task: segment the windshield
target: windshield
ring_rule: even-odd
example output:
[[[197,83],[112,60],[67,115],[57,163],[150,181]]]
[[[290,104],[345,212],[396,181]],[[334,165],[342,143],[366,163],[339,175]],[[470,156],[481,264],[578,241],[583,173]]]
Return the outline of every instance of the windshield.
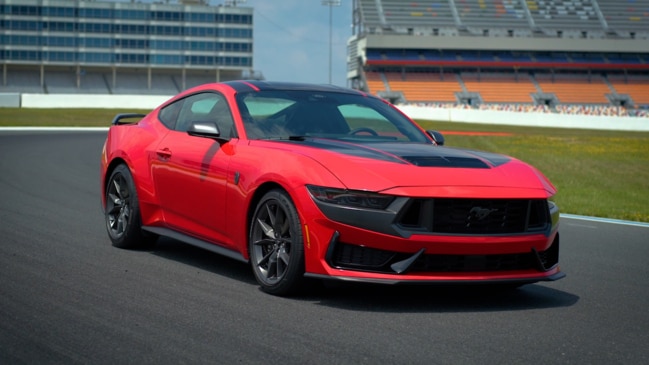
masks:
[[[299,91],[272,90],[268,91],[246,92],[237,94],[237,100],[248,138],[253,139],[284,139],[302,137],[317,137],[372,142],[398,141],[431,143],[423,132],[408,119],[388,105],[373,97],[343,93],[299,90]]]

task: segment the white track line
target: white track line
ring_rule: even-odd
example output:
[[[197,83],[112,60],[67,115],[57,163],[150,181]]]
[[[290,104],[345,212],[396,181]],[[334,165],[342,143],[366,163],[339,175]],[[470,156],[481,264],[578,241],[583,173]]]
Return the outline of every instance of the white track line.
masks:
[[[594,222],[606,223],[613,224],[635,226],[640,227],[649,228],[649,223],[641,222],[630,221],[615,219],[594,217],[584,216],[569,214],[563,214],[562,212],[561,217],[562,218]]]

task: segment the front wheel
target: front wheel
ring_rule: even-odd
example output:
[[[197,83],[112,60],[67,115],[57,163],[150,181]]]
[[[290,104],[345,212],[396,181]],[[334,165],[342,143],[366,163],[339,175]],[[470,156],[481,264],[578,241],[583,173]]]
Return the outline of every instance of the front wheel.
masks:
[[[151,247],[155,242],[156,237],[142,231],[139,203],[133,178],[127,166],[122,164],[117,166],[112,172],[108,181],[105,198],[106,202],[105,218],[107,231],[112,243],[116,247],[130,249]]]
[[[265,194],[256,207],[251,224],[249,239],[249,248],[251,265],[257,281],[263,291],[276,295],[287,295],[295,292],[301,285],[304,279],[304,259],[303,236],[297,211],[289,196],[282,190],[276,189]]]

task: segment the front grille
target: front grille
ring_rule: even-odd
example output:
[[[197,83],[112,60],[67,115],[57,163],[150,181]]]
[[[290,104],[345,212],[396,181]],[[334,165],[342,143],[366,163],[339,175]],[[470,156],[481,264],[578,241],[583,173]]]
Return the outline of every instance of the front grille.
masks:
[[[523,233],[546,230],[551,222],[546,200],[540,199],[460,199],[438,198],[436,199],[412,199],[406,206],[397,219],[397,224],[400,228],[411,231],[425,231],[433,233],[450,234],[502,234]]]

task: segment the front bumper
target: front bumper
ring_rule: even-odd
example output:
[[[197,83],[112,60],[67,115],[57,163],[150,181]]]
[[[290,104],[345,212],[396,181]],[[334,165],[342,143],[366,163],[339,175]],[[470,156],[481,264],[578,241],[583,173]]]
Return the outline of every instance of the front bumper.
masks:
[[[306,251],[306,276],[391,284],[402,283],[453,283],[510,283],[519,284],[557,280],[565,276],[559,269],[559,213],[557,207],[540,198],[530,199],[403,198],[397,198],[385,210],[352,208],[334,205],[311,199],[304,209],[305,234],[307,238]]]
[[[450,254],[428,253],[424,247],[414,253],[404,253],[349,244],[340,241],[340,233],[334,232],[329,243],[325,257],[328,274],[306,274],[310,277],[337,279],[348,281],[357,281],[390,284],[410,283],[421,284],[489,284],[498,283],[523,284],[541,281],[554,281],[566,276],[560,271],[558,263],[559,245],[559,234],[555,235],[552,243],[547,249],[540,251],[533,247],[528,252],[516,253],[472,254]]]
[[[424,247],[413,253],[404,253],[395,251],[379,249],[344,243],[339,240],[340,234],[335,231],[329,243],[325,259],[328,265],[333,268],[395,274],[412,273],[459,273],[534,270],[545,272],[558,265],[559,247],[559,234],[556,235],[553,242],[547,249],[540,251],[533,247],[528,252],[487,254],[448,254],[428,253]]]
[[[476,285],[506,284],[519,285],[530,284],[545,281],[555,281],[563,278],[567,275],[558,269],[544,275],[535,275],[529,276],[525,275],[501,276],[488,276],[480,278],[474,277],[459,277],[455,278],[449,277],[418,277],[404,276],[394,277],[366,276],[348,275],[344,273],[337,275],[329,275],[306,273],[305,277],[317,279],[336,280],[351,282],[358,282],[378,284],[397,285],[407,284],[412,285],[465,285],[469,284]]]

